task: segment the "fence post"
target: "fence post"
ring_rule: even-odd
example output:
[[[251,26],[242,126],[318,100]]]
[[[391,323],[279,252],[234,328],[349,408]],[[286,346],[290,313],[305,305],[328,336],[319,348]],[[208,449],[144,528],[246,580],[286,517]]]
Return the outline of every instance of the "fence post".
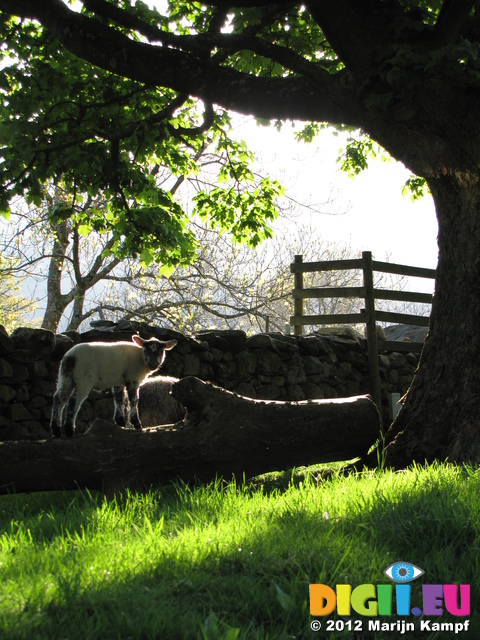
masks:
[[[363,276],[365,292],[365,313],[366,331],[370,386],[372,398],[377,407],[379,414],[381,424],[382,422],[382,407],[380,383],[380,377],[378,361],[378,349],[376,328],[373,277],[372,252],[368,251],[362,252],[363,266]]]
[[[303,298],[299,298],[295,297],[294,302],[294,316],[303,316]],[[294,288],[297,289],[303,290],[303,272],[295,272],[294,277]],[[294,335],[301,335],[303,328],[301,324],[299,325],[294,325]],[[303,261],[303,255],[294,255],[294,264],[301,264]]]

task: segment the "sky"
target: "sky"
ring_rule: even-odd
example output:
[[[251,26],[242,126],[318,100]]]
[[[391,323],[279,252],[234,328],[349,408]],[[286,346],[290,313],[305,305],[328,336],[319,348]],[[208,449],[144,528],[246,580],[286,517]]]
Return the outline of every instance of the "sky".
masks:
[[[369,163],[369,168],[352,179],[340,170],[337,160],[343,139],[327,129],[310,144],[295,142],[291,124],[285,124],[279,134],[274,127],[257,126],[253,119],[246,119],[235,126],[235,135],[245,140],[249,148],[259,160],[264,172],[278,179],[286,189],[287,195],[307,205],[316,205],[317,212],[313,213],[306,208],[302,218],[311,222],[326,240],[343,243],[361,251],[372,251],[374,258],[402,264],[432,268],[436,267],[438,254],[437,239],[438,227],[432,198],[429,194],[419,201],[412,202],[410,196],[402,194],[402,188],[411,173],[401,164],[393,160],[386,162],[378,158]]]

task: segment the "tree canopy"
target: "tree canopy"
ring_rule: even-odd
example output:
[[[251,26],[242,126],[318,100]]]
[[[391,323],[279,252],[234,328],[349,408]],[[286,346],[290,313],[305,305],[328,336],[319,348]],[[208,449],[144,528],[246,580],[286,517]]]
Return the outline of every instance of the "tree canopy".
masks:
[[[16,194],[35,199],[46,179],[65,181],[72,195],[98,189],[110,196],[110,206],[83,223],[101,228],[111,223],[120,235],[117,251],[146,252],[146,261],[157,255],[174,263],[190,259],[194,243],[185,233],[184,211],[155,184],[155,171],[160,159],[179,174],[194,170],[194,159],[207,135],[223,147],[231,162],[219,177],[226,182],[198,195],[196,208],[216,225],[254,244],[267,235],[278,187],[269,181],[253,184],[246,150],[229,141],[227,109],[271,121],[300,120],[306,123],[298,136],[308,141],[324,123],[361,130],[409,168],[433,193],[439,225],[439,261],[430,328],[419,369],[405,405],[389,434],[394,445],[403,442],[405,457],[480,458],[478,405],[480,396],[477,386],[480,339],[478,335],[480,263],[480,46],[479,3],[473,0],[314,0],[303,4],[284,0],[272,3],[249,0],[171,1],[156,10],[136,0],[81,0],[69,6],[61,0],[0,0],[2,51],[12,62],[3,69],[0,142],[2,161],[1,199],[3,208]],[[352,148],[349,158],[360,167],[369,143]],[[71,213],[59,210],[58,219]]]
[[[119,76],[99,68],[65,50],[51,34],[36,22],[19,20],[1,12],[3,67],[0,80],[2,124],[0,128],[2,180],[0,188],[0,206],[5,214],[15,195],[24,196],[30,204],[40,206],[52,184],[70,196],[51,210],[51,221],[57,225],[72,217],[81,233],[110,231],[115,235],[109,250],[120,258],[138,256],[146,265],[154,261],[170,267],[191,262],[195,253],[195,239],[188,227],[188,216],[173,195],[185,177],[198,175],[198,159],[209,146],[216,155],[218,184],[198,190],[195,212],[217,228],[228,231],[236,241],[245,241],[253,246],[271,235],[268,224],[276,216],[275,199],[282,191],[278,183],[267,178],[257,179],[250,168],[251,156],[246,147],[229,136],[230,120],[225,110],[172,91]],[[101,197],[102,207],[85,206],[89,199]],[[143,39],[135,33],[132,38],[138,43]],[[60,3],[69,14],[71,9]]]
[[[222,118],[212,110],[211,103],[267,119],[296,119],[362,128],[397,157],[399,129],[412,140],[426,137],[422,125],[430,110],[449,109],[471,123],[479,108],[473,98],[478,88],[478,55],[476,2],[472,0],[395,1],[369,0],[360,4],[350,0],[318,0],[303,4],[287,1],[272,3],[218,0],[206,3],[172,1],[159,12],[138,1],[83,0],[80,12],[61,0],[2,0],[4,46],[23,63],[2,85],[9,95],[9,111],[29,115],[35,105],[36,134],[31,138],[30,161],[25,167],[25,180],[36,165],[48,165],[64,171],[60,159],[81,160],[65,150],[83,148],[84,162],[96,155],[95,171],[103,173],[116,196],[115,180],[121,178],[134,190],[146,185],[133,185],[128,171],[117,173],[123,159],[115,145],[128,138],[125,153],[135,160],[156,148],[157,156],[166,151],[165,139],[221,128]],[[437,168],[420,153],[408,163],[416,174],[427,177]],[[455,101],[452,82],[457,90],[471,92],[470,108],[459,113],[460,104]],[[191,94],[205,103],[203,116],[185,107]],[[188,166],[188,158],[178,153],[174,158],[179,170]],[[441,138],[443,133],[431,128],[430,138]],[[390,132],[384,131],[387,111]],[[48,163],[39,159],[40,154],[48,155]],[[18,180],[21,174],[12,173],[11,179]]]

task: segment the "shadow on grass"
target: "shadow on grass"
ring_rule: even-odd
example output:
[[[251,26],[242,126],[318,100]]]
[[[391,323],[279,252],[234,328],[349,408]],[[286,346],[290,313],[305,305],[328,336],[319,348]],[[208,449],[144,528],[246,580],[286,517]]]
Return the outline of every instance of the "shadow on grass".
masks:
[[[327,487],[319,483],[313,491],[292,493],[292,499],[281,500],[294,487],[306,482],[306,476],[289,474],[288,484],[266,487],[270,501],[279,501],[264,517],[259,506],[242,529],[230,531],[226,539],[213,539],[210,518],[222,509],[224,492],[216,486],[213,501],[206,510],[193,490],[174,486],[156,493],[156,503],[149,505],[148,518],[154,530],[168,510],[169,520],[158,539],[160,548],[176,538],[176,552],[160,551],[151,540],[151,558],[131,556],[131,571],[117,578],[114,570],[102,580],[84,584],[65,581],[61,595],[39,608],[33,599],[14,620],[8,620],[1,639],[42,638],[97,639],[236,640],[343,638],[394,640],[403,636],[402,632],[369,632],[367,618],[361,618],[363,631],[313,634],[310,627],[308,588],[309,583],[340,584],[387,583],[383,570],[394,561],[409,561],[426,571],[423,577],[412,584],[412,606],[421,606],[421,583],[470,583],[472,607],[480,600],[477,582],[480,539],[478,505],[462,498],[461,487],[421,482],[396,495],[385,495],[381,483],[364,499],[360,490],[351,501],[355,480],[338,484],[338,503],[349,502],[348,510],[326,511],[322,499]],[[49,495],[28,497],[23,524],[37,547],[54,541],[60,532],[68,531],[71,540],[84,538],[94,528],[97,533],[103,506],[114,500],[120,513],[128,511],[127,520],[134,523],[143,516],[141,503],[133,508],[132,495],[118,495],[106,502],[101,495],[72,494],[64,494],[61,528],[47,516]],[[472,609],[468,638],[480,636],[480,616]],[[186,541],[184,546],[178,542],[187,533],[200,541],[197,547]],[[15,580],[14,564],[1,578]],[[428,640],[442,636],[424,631],[420,636]],[[445,615],[435,621],[452,621],[452,617]],[[81,512],[73,506],[83,499]],[[110,556],[114,567],[115,551],[112,547]],[[287,479],[278,474],[274,482]],[[251,486],[238,491],[251,492]],[[407,621],[418,622],[412,615]]]

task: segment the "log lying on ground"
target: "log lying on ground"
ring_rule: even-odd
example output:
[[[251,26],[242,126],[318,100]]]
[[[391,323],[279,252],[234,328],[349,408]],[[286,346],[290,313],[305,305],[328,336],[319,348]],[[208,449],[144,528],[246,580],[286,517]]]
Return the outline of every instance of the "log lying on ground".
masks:
[[[126,488],[140,489],[181,479],[186,482],[197,480],[208,482],[218,476],[241,479],[272,471],[330,461],[345,460],[364,455],[380,434],[378,411],[369,396],[359,396],[343,399],[294,402],[259,401],[239,396],[190,376],[175,384],[171,393],[187,408],[187,416],[179,423],[142,431],[123,429],[108,421],[96,420],[86,434],[69,439],[6,442],[0,443],[0,493],[80,488],[111,490]]]

